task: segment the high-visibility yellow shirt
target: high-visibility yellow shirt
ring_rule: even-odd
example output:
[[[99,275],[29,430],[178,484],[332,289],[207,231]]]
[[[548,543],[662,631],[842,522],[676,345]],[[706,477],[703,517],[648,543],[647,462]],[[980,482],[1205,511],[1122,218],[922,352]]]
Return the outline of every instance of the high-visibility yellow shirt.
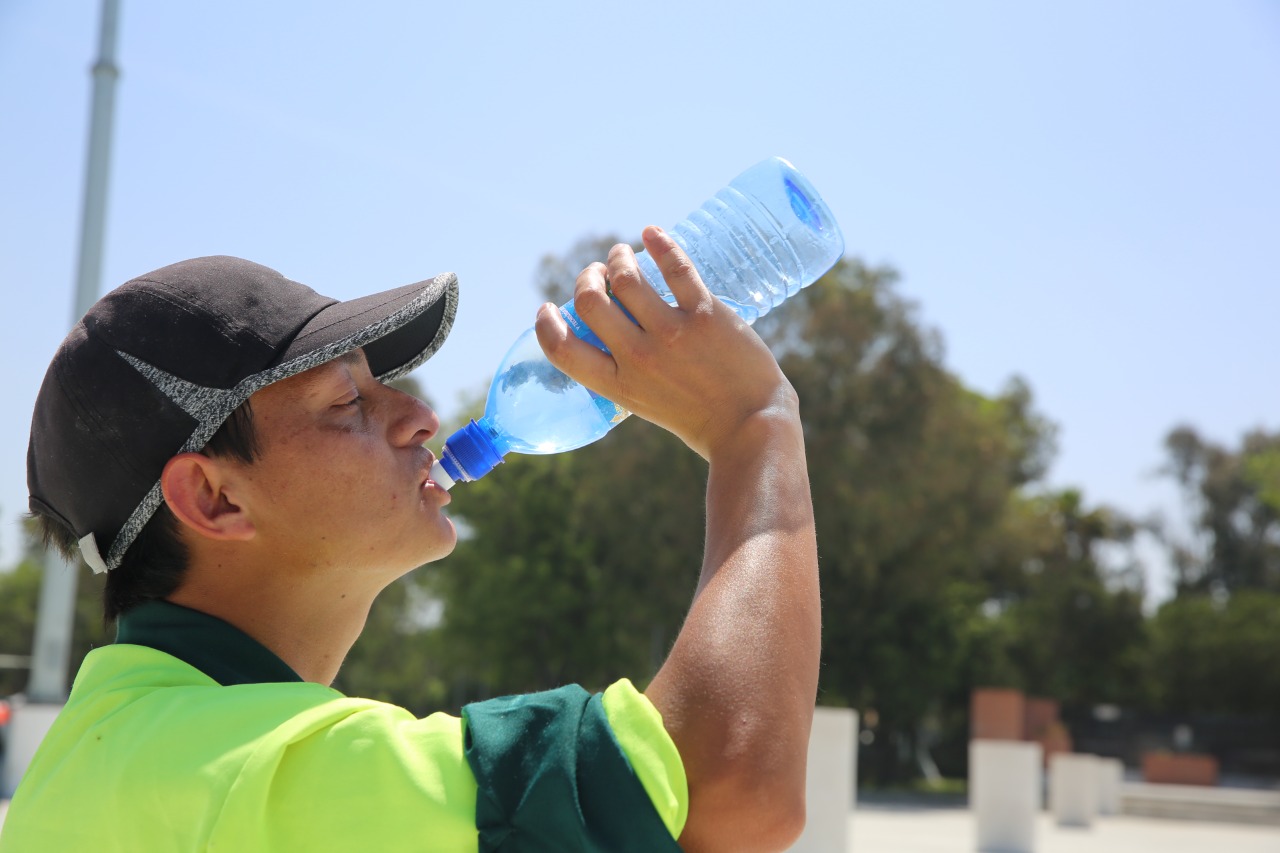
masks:
[[[70,851],[365,851],[674,851],[687,813],[687,789],[681,761],[656,709],[625,678],[595,696],[576,686],[467,705],[459,718],[438,712],[422,719],[395,705],[345,696],[329,687],[303,681],[270,651],[223,621],[162,601],[139,606],[122,620],[116,644],[90,652],[77,676],[69,700],[40,746],[11,803],[0,836],[0,853]]]

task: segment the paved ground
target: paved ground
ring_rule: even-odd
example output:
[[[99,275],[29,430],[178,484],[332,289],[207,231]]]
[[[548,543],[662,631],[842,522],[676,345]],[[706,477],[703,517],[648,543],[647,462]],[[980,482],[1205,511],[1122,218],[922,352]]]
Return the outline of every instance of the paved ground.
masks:
[[[1206,853],[1280,853],[1280,827],[1124,816],[1101,817],[1090,829],[1058,828],[1049,814],[1041,814],[1038,824],[1036,853]],[[877,805],[860,805],[850,818],[851,843],[848,853],[975,853],[975,832],[972,815],[967,809]]]
[[[1058,828],[1047,814],[1039,820],[1036,853],[1280,853],[1280,828],[1275,827],[1122,816],[1102,818],[1090,830]],[[886,806],[861,806],[850,818],[851,843],[847,853],[974,853],[974,829],[971,815],[966,809]],[[0,825],[9,802],[0,799]]]

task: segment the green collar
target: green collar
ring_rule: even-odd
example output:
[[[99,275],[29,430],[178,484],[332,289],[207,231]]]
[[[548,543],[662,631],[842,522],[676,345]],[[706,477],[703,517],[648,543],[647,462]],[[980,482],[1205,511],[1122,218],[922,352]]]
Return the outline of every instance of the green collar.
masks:
[[[118,621],[116,643],[146,646],[180,659],[224,686],[243,684],[304,681],[290,667],[267,648],[239,629],[216,617],[162,600],[153,600],[137,606],[121,616]]]

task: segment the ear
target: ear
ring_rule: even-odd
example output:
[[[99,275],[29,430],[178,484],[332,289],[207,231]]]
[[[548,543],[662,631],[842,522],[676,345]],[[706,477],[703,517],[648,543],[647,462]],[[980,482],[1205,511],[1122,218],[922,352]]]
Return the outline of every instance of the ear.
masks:
[[[161,487],[166,503],[177,518],[196,533],[212,539],[244,541],[253,537],[255,528],[248,514],[228,494],[227,470],[224,463],[199,453],[190,452],[177,455],[166,463],[161,476]]]

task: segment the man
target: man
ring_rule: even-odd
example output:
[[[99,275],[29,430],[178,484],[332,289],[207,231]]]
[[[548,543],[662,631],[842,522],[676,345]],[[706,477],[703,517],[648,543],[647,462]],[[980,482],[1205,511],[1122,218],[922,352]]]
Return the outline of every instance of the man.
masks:
[[[796,396],[760,338],[708,292],[684,253],[658,228],[642,237],[680,304],[667,306],[643,280],[626,245],[581,273],[574,292],[578,313],[611,350],[608,354],[573,337],[554,305],[538,310],[536,335],[554,366],[677,436],[709,462],[706,549],[697,593],[671,655],[642,695],[625,679],[595,697],[574,686],[468,705],[460,719],[437,713],[421,720],[394,706],[343,696],[329,687],[380,589],[416,566],[448,555],[457,537],[442,509],[451,497],[428,477],[438,419],[424,404],[382,383],[421,364],[443,343],[457,307],[453,275],[340,304],[259,265],[228,257],[185,261],[127,283],[97,303],[57,351],[36,404],[29,455],[31,505],[52,539],[107,574],[107,611],[118,620],[117,643],[89,653],[64,708],[13,798],[0,850],[665,850],[784,850],[803,826],[804,766],[817,679],[819,606],[813,518]]]

